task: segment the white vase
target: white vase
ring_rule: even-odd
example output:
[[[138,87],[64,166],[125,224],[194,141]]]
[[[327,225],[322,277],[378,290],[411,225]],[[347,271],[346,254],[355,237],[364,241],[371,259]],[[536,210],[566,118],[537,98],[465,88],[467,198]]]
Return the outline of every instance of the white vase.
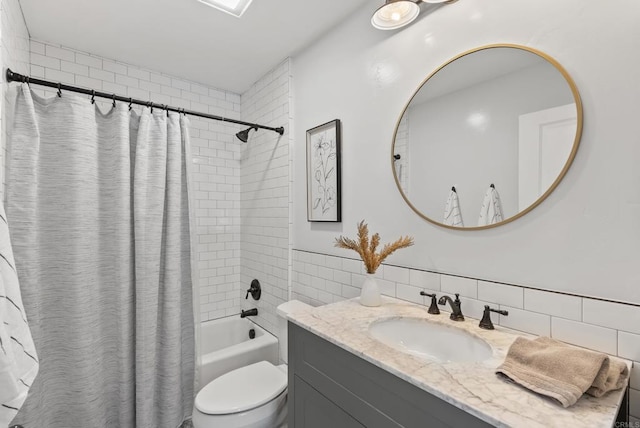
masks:
[[[380,290],[376,279],[373,274],[367,273],[364,281],[362,285],[360,301],[361,305],[365,306],[374,307],[381,305],[381,299]]]

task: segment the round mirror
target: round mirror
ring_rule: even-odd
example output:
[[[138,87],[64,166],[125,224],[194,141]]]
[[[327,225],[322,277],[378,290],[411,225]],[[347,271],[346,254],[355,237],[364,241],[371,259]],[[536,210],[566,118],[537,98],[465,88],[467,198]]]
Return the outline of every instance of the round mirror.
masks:
[[[514,45],[491,45],[468,51],[452,59],[428,76],[409,101],[398,122],[392,147],[392,165],[397,186],[405,200],[413,210],[428,221],[450,228],[483,229],[507,223],[527,213],[544,200],[559,183],[569,168],[578,148],[582,126],[582,105],[574,82],[560,64],[546,54],[527,47]]]

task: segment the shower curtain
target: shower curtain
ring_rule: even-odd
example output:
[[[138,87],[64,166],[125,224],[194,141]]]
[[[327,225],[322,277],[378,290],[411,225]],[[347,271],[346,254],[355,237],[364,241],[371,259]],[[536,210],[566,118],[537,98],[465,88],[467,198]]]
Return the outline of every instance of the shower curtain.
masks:
[[[188,120],[177,114],[145,108],[140,115],[120,103],[105,113],[86,99],[68,93],[49,99],[40,98],[23,83],[17,94],[7,176],[7,207],[17,267],[23,290],[23,299],[41,364],[39,373],[23,408],[14,421],[28,428],[165,428],[177,428],[192,413],[194,376],[194,328],[190,250],[190,235],[185,146],[188,147]]]

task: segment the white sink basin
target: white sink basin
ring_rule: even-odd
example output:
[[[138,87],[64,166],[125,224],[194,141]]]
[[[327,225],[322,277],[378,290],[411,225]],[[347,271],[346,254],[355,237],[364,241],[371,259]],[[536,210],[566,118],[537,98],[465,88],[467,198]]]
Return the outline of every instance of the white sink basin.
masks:
[[[386,320],[374,323],[369,328],[369,334],[375,339],[399,351],[432,361],[445,362],[477,362],[492,358],[492,349],[486,342],[459,329],[419,319],[404,318]]]

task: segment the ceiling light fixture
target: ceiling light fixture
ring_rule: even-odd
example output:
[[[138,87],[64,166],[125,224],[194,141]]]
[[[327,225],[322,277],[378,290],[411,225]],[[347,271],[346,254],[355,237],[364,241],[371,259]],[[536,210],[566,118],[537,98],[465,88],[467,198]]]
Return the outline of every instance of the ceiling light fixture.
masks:
[[[386,0],[385,4],[376,10],[371,19],[371,23],[375,28],[383,30],[393,30],[407,25],[417,18],[420,11],[418,4],[414,1],[410,0]]]
[[[197,0],[202,3],[237,17],[241,17],[250,5],[253,0]]]
[[[405,26],[411,23],[417,18],[420,12],[420,8],[419,3],[449,3],[456,0],[386,0],[384,5],[377,9],[371,19],[371,23],[375,28],[383,30],[394,30]]]

